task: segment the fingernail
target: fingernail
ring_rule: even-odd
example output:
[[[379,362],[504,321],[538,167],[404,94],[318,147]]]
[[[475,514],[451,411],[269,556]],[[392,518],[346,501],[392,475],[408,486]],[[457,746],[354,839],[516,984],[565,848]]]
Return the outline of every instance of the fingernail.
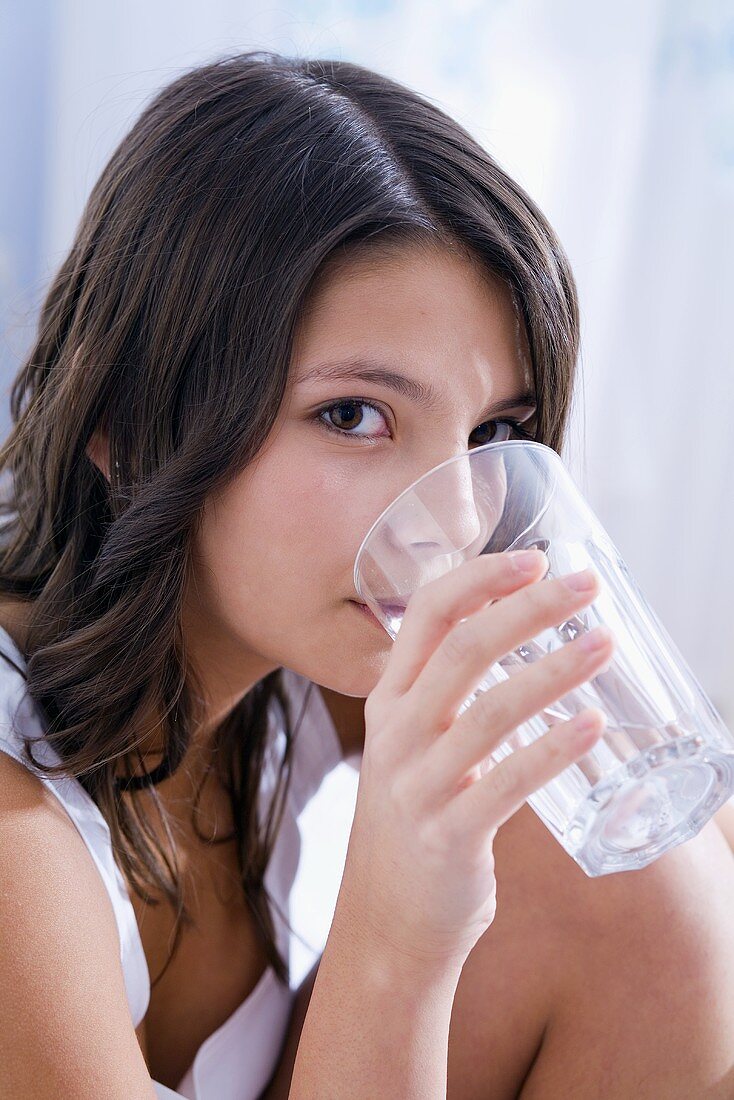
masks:
[[[603,625],[596,627],[588,633],[584,634],[579,643],[580,647],[588,651],[592,651],[604,647],[612,636],[610,629]]]
[[[589,591],[594,587],[595,581],[595,575],[591,569],[586,569],[579,572],[563,577],[562,579],[566,586],[575,591]]]
[[[539,563],[545,556],[542,551],[532,549],[528,550],[510,552],[508,556],[510,558],[513,568],[519,572],[528,573],[535,571]]]
[[[575,718],[573,723],[574,727],[577,732],[584,732],[598,726],[599,722],[599,715],[597,711],[589,711]]]

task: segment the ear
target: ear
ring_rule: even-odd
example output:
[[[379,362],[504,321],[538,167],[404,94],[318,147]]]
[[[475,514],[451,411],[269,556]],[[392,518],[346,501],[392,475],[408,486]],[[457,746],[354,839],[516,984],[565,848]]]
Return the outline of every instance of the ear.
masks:
[[[86,452],[88,456],[101,472],[108,482],[110,481],[109,470],[109,439],[107,433],[101,430],[94,432],[89,441],[86,448]]]

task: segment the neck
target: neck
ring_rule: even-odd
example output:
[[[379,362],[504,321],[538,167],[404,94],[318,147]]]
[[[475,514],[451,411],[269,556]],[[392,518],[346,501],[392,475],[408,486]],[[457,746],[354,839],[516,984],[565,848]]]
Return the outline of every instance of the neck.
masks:
[[[355,754],[359,754],[363,751],[365,736],[365,724],[364,715],[365,699],[360,697],[354,697],[342,695],[327,688],[321,687],[320,691],[334,723],[342,749],[342,756],[347,757]]]

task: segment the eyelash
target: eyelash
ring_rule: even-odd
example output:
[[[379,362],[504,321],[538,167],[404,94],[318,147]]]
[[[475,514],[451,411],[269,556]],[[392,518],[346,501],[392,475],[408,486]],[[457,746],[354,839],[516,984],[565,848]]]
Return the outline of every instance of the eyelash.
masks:
[[[347,398],[338,400],[320,408],[314,415],[315,420],[328,431],[334,432],[343,437],[352,437],[362,444],[374,445],[376,440],[367,436],[359,436],[354,432],[338,428],[322,418],[334,409],[345,405],[364,406],[377,412],[387,421],[385,414],[381,408],[373,402],[357,398]],[[504,423],[509,425],[521,438],[530,439],[534,438],[533,434],[524,429],[521,423],[513,418],[497,418],[483,422],[479,427],[492,423]],[[528,416],[528,420],[533,418]]]

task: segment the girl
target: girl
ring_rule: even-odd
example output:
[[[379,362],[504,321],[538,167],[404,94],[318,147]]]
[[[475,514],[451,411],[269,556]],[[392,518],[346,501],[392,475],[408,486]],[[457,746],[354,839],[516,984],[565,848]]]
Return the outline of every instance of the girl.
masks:
[[[357,605],[351,571],[360,540],[383,507],[419,475],[452,455],[510,434],[562,448],[578,348],[578,301],[565,254],[539,209],[470,136],[428,100],[356,65],[250,52],[204,66],[177,79],[154,99],[112,157],[91,195],[71,249],[47,293],[36,342],[12,387],[13,429],[0,454],[7,495],[0,562],[2,675],[0,739],[0,1095],[14,1097],[126,1100],[175,1093],[199,1100],[252,1100],[259,1096],[393,1098],[703,1096],[722,1084],[732,1057],[734,969],[727,918],[734,900],[734,868],[716,826],[640,873],[589,881],[522,802],[599,738],[604,716],[590,710],[480,777],[478,764],[518,725],[608,664],[614,645],[608,635],[591,651],[578,639],[455,715],[488,663],[593,600],[597,587],[540,581],[548,561],[486,554],[422,588],[411,601],[396,643]],[[298,815],[325,776],[344,757],[361,763],[356,811],[333,924],[321,960],[297,996],[289,987],[288,898],[298,864]],[[495,907],[495,857],[502,896]]]

